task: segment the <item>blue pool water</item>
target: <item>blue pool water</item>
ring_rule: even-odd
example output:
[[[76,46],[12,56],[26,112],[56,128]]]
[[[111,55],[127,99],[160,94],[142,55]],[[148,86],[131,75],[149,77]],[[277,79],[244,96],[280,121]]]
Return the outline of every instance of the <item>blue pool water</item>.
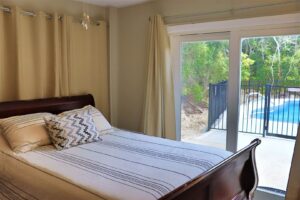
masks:
[[[284,102],[284,104],[277,106],[273,106],[271,105],[270,109],[269,120],[274,121],[284,122],[295,123],[299,123],[300,121],[300,100],[290,100],[292,101],[288,101]],[[264,117],[264,110],[263,108],[261,109],[257,109],[252,111],[252,116],[256,118],[263,119]]]

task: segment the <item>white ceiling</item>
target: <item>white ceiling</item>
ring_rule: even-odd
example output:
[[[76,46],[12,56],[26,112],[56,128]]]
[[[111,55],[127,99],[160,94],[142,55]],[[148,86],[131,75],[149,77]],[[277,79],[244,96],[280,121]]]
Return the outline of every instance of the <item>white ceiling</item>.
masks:
[[[93,4],[101,6],[118,7],[124,7],[128,6],[142,3],[150,1],[154,1],[152,0],[74,0],[77,1],[84,2],[86,3]]]

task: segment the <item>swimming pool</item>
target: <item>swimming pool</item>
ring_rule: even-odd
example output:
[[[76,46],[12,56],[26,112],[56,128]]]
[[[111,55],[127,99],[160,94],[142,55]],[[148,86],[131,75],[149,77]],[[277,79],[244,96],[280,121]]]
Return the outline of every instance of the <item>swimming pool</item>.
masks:
[[[287,122],[292,123],[299,123],[300,121],[300,100],[289,100],[291,101],[286,101],[282,104],[278,106],[272,106],[272,104],[270,108],[269,119],[271,121]],[[259,119],[263,119],[264,117],[264,108],[260,108],[252,111],[252,117],[258,118]]]

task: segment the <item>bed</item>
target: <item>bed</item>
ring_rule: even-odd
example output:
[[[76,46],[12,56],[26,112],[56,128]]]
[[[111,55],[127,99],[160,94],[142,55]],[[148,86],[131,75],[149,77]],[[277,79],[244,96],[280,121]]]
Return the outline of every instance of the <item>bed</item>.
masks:
[[[215,148],[196,145],[147,136],[115,128],[111,133],[102,136],[102,141],[87,144],[61,151],[57,151],[52,145],[40,147],[30,152],[19,154],[14,153],[0,134],[0,176],[33,195],[38,199],[71,199],[112,200],[116,199],[145,200],[159,199],[164,200],[176,199],[180,200],[207,199],[211,200],[244,199],[252,199],[258,182],[255,160],[255,148],[261,141],[255,140],[245,148],[234,154]],[[0,118],[39,112],[49,112],[55,114],[89,105],[94,105],[93,95],[80,96],[9,102],[0,103]]]

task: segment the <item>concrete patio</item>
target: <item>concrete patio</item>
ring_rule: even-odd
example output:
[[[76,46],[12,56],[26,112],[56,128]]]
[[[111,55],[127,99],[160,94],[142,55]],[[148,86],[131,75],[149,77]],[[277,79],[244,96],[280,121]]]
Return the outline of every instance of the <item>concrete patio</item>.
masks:
[[[257,134],[239,133],[238,138],[238,149],[242,148],[249,144],[253,139],[258,138],[262,140],[261,145],[257,148],[256,155],[257,165],[259,176],[259,186],[269,187],[285,191],[287,186],[288,179],[290,170],[293,152],[294,150],[295,140],[289,139],[285,139],[273,137],[263,137]],[[220,148],[225,149],[226,139],[226,131],[220,130],[210,130],[209,132],[196,134],[192,134],[188,132],[182,132],[182,141],[190,143],[198,144]]]

